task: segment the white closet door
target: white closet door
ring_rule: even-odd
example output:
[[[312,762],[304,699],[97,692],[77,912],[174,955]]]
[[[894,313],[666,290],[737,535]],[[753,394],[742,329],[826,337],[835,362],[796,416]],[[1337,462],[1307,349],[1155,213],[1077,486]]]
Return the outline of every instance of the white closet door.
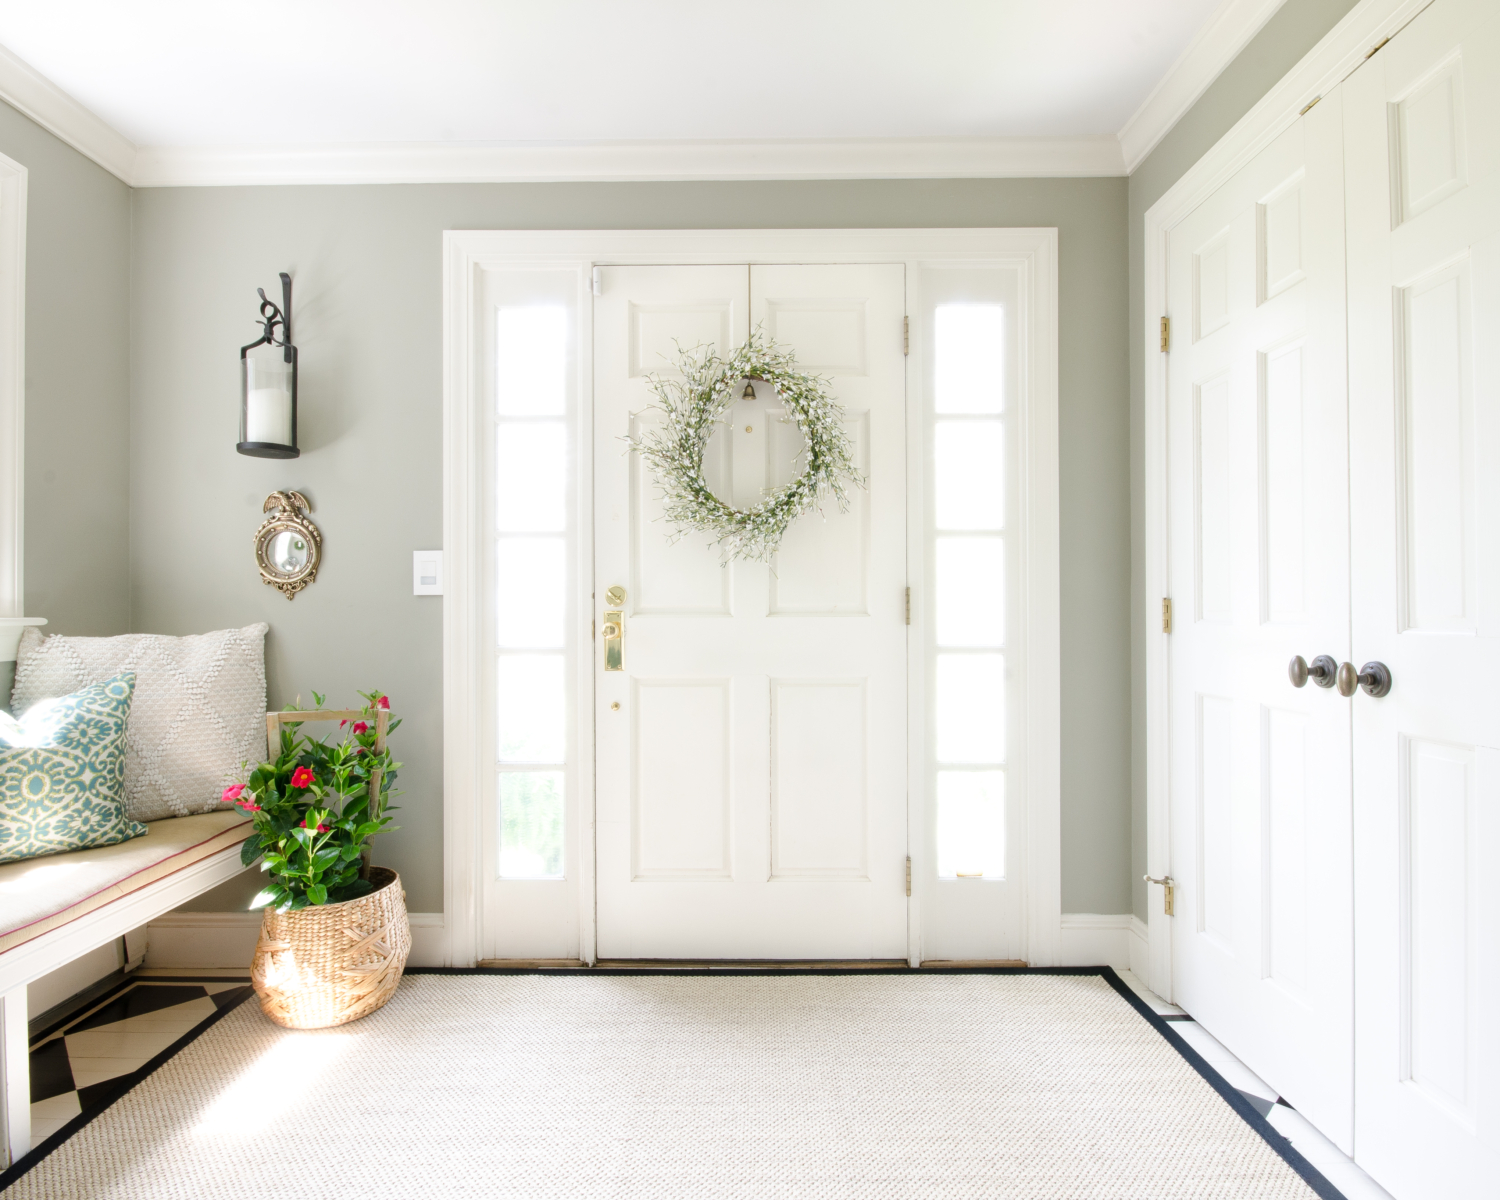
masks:
[[[606,267],[595,307],[596,616],[623,611],[623,671],[604,671],[602,642],[595,641],[598,827],[598,953],[603,958],[807,959],[906,958],[906,723],[904,275],[901,265],[737,267]],[[646,372],[671,370],[676,343],[734,349],[748,332],[747,312],[797,354],[800,365],[831,379],[869,482],[842,515],[831,503],[794,526],[774,564],[722,563],[706,535],[671,542],[650,478],[620,440],[653,418]],[[709,444],[704,473],[719,495],[744,508],[795,477],[801,438],[761,383],[758,396],[739,402]],[[606,604],[606,590],[617,585],[628,594],[621,605]]]
[[[1500,7],[1491,0],[1437,0],[1346,82],[1351,442],[1353,664],[1382,660],[1394,679],[1388,696],[1354,696],[1357,1066],[1355,1159],[1401,1200],[1500,1195],[1500,275]]]
[[[1338,96],[1315,107],[1169,233],[1168,304],[1172,328],[1168,367],[1169,551],[1173,617],[1169,667],[1171,868],[1176,882],[1172,997],[1338,1144],[1352,1145],[1351,913],[1349,707],[1336,691],[1289,680],[1289,660],[1344,655],[1347,648],[1347,508],[1342,179]]]

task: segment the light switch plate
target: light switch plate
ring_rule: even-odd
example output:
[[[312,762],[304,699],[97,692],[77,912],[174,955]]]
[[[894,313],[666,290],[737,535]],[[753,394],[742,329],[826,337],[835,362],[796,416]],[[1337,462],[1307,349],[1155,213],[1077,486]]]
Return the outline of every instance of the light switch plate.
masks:
[[[413,552],[413,595],[440,595],[444,594],[443,550],[419,550]]]

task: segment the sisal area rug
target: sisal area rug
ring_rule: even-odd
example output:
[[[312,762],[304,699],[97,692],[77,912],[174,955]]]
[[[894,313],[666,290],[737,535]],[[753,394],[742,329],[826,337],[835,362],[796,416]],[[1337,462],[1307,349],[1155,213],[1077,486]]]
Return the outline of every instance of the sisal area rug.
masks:
[[[570,974],[410,974],[386,1009],[342,1029],[292,1033],[270,1024],[252,1000],[222,1014],[212,1025],[89,1122],[12,1169],[3,1200],[270,1200],[500,1197],[899,1200],[1001,1198],[1021,1200],[1302,1200],[1339,1195],[1109,973]]]

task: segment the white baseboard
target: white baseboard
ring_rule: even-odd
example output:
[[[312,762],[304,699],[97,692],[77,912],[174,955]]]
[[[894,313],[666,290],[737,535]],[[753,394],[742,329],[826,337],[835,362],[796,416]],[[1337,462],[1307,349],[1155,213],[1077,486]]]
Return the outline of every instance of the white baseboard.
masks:
[[[242,968],[248,971],[253,956],[261,921],[260,912],[237,912],[217,913],[180,911],[167,914],[150,923],[148,948],[145,965],[154,968],[191,969],[218,968]],[[443,913],[408,913],[414,945],[407,963],[411,966],[445,966],[446,944]]]
[[[1061,917],[1058,964],[1065,966],[1096,966],[1105,965],[1118,969],[1130,968],[1131,962],[1131,922],[1136,919],[1130,914],[1108,914],[1064,913]]]
[[[1128,947],[1129,968],[1136,978],[1143,981],[1149,978],[1149,931],[1147,923],[1132,914],[1129,919],[1128,932]]]

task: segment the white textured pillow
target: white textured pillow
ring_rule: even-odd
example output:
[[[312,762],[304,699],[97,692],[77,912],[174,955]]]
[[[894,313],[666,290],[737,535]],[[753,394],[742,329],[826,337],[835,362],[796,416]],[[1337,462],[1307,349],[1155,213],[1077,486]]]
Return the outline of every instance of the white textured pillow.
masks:
[[[127,727],[124,788],[129,817],[142,822],[218,809],[222,790],[238,775],[243,761],[258,762],[264,757],[266,692],[263,646],[268,624],[259,623],[245,627],[186,637],[140,634],[103,638],[41,635],[34,626],[25,629],[18,648],[12,710],[19,715],[39,700],[68,695],[127,671],[136,673],[135,695]]]

